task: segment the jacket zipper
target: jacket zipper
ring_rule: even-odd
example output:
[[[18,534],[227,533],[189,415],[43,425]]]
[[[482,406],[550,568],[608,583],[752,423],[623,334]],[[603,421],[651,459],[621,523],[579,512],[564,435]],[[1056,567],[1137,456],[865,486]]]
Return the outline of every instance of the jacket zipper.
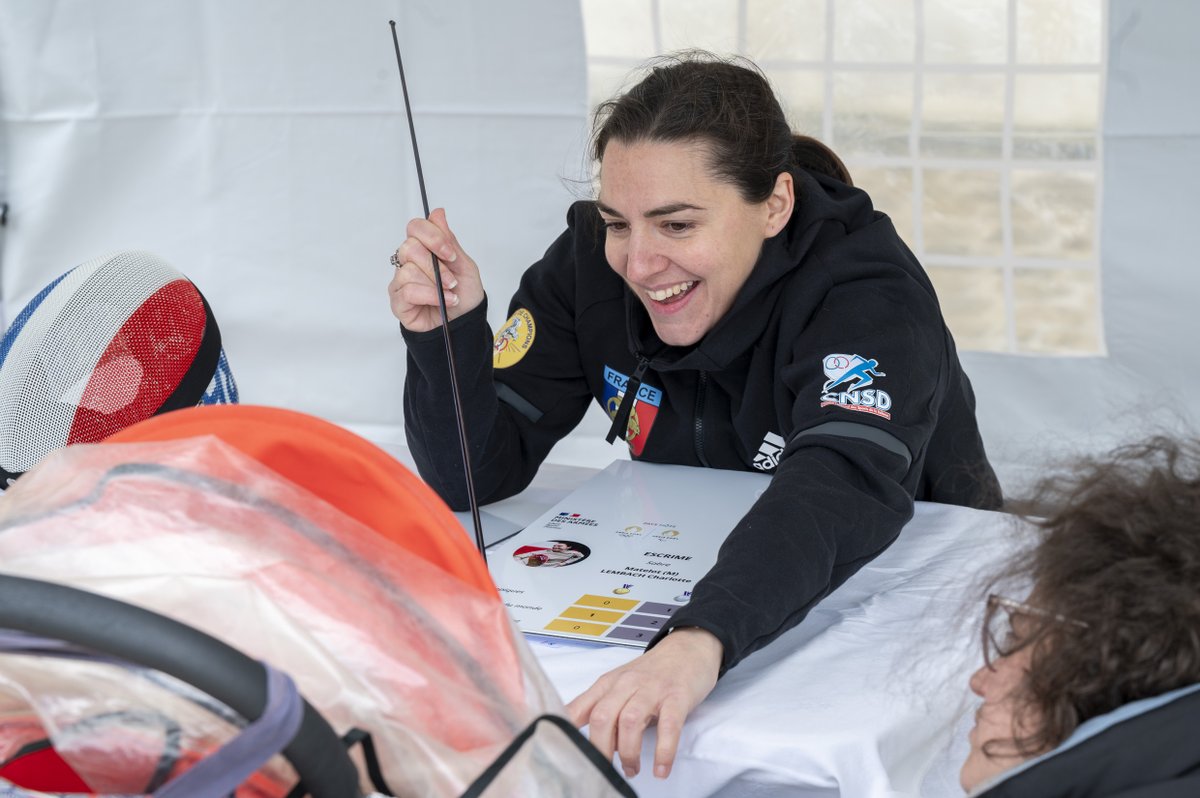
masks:
[[[620,403],[614,416],[612,425],[606,437],[606,442],[611,444],[620,433],[621,440],[625,440],[629,417],[637,396],[645,372],[649,365],[650,361],[639,353],[637,366],[628,381]]]
[[[711,467],[704,454],[703,439],[703,415],[706,383],[708,374],[704,371],[700,371],[697,388],[694,421],[694,442],[697,458],[704,467]]]

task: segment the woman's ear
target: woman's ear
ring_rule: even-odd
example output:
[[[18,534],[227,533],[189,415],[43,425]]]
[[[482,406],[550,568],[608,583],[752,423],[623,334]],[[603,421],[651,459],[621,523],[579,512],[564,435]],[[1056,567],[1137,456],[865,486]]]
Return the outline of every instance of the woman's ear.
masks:
[[[772,237],[780,232],[786,226],[794,209],[795,200],[794,191],[794,182],[791,174],[787,172],[782,172],[777,177],[773,191],[766,200],[767,214],[767,222],[765,232],[765,237]]]

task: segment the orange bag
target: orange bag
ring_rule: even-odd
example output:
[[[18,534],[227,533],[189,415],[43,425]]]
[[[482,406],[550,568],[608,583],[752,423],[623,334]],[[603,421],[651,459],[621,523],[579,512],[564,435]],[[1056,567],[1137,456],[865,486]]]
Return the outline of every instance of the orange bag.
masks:
[[[485,563],[452,513],[424,483],[384,450],[341,427],[312,416],[286,409],[249,405],[206,405],[152,417],[118,432],[105,440],[112,443],[174,440],[213,434],[301,487],[322,498],[350,516],[476,588],[494,594],[495,589]]]
[[[432,491],[386,453],[339,427],[295,412],[258,407],[222,406],[179,410],[135,425],[102,444],[67,447],[52,453],[17,482],[0,503],[0,571],[59,582],[138,605],[184,622],[290,674],[304,696],[339,730],[361,727],[374,736],[385,776],[414,795],[458,795],[536,716],[563,713],[562,703],[512,624],[481,559],[461,525]],[[208,729],[189,702],[120,673],[106,681],[93,664],[49,661],[28,666],[11,656],[0,664],[0,752],[5,716],[15,722],[37,713],[62,757],[74,767],[96,762],[53,735],[120,701],[168,714],[195,735],[183,750],[205,751],[228,729]],[[553,770],[530,774],[517,765],[506,778],[551,781]],[[575,752],[549,757],[545,746],[537,756],[547,762],[579,756]],[[96,788],[98,778],[79,766],[79,774]],[[119,782],[105,781],[103,792],[118,792]]]

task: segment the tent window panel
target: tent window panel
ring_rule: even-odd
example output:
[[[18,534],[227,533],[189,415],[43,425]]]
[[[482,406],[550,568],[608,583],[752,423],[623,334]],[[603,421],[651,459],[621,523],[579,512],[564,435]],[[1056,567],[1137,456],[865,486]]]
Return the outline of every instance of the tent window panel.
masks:
[[[1018,159],[1039,159],[1092,161],[1096,159],[1100,113],[1100,76],[1096,74],[1033,74],[1015,76],[1013,128],[1013,156]]]
[[[1090,354],[1100,350],[1101,344],[1097,306],[1098,284],[1096,272],[1088,269],[1021,268],[1014,271],[1014,304],[1017,347],[1020,352],[1050,354]]]
[[[1021,64],[1099,64],[1102,56],[1103,13],[1102,0],[1016,0],[1017,62]]]
[[[663,50],[668,51],[691,48],[700,48],[722,53],[736,52],[738,48],[738,21],[739,5],[737,0],[658,0]]]
[[[582,0],[581,7],[585,32],[585,38],[589,59],[630,59],[636,62],[653,55],[659,51],[659,44],[656,40],[656,21],[654,17],[657,4],[646,0]],[[592,74],[593,64],[589,64],[589,84],[593,79]]]
[[[915,39],[914,0],[855,0],[855,2],[839,2],[833,4],[835,10],[833,18],[834,36],[833,58],[838,62],[885,62],[889,63],[912,62],[914,53]]]
[[[1019,258],[1043,258],[1065,260],[1090,261],[1095,258],[1095,176],[1091,173],[1018,171],[1012,174],[1012,202],[1013,254]]]
[[[911,72],[835,72],[833,83],[833,135],[830,144],[846,160],[858,155],[908,155],[910,150],[910,133],[913,102],[913,81]]]
[[[1000,198],[1001,190],[1001,174],[995,171],[954,169],[926,169],[923,173],[922,219],[925,251],[932,254],[995,257],[1003,254],[1002,226]]]
[[[825,59],[826,0],[746,0],[746,54],[758,62],[774,60],[816,62]]]
[[[935,64],[1002,64],[1006,61],[1007,41],[1007,29],[1006,20],[1008,0],[924,0],[924,61]]]
[[[997,267],[972,267],[961,265],[928,267],[927,271],[939,296],[943,315],[954,336],[957,347],[961,350],[1004,352],[1008,349],[1007,321],[1004,298],[1004,270]]]
[[[955,158],[1000,158],[1003,150],[1005,78],[998,74],[938,74],[927,74],[924,79],[920,145],[920,153],[924,156]]]
[[[823,71],[812,69],[790,69],[780,68],[771,71],[771,80],[787,115],[792,130],[822,139],[823,118],[825,109],[824,94],[825,77]]]
[[[1103,190],[1099,127],[1103,116],[1106,7],[1102,0],[601,0],[582,0],[589,51],[590,97],[594,104],[638,77],[630,74],[646,56],[692,46],[749,56],[761,65],[780,95],[793,128],[830,143],[935,278],[945,314],[961,348],[1036,354],[1098,354],[1104,351],[1100,310],[1099,199]]]

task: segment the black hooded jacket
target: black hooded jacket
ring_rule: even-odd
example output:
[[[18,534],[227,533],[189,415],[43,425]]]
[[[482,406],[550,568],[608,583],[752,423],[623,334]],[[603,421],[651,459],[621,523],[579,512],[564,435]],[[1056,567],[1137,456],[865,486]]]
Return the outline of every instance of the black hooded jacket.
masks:
[[[1193,798],[1200,795],[1200,746],[1197,742],[1197,733],[1200,728],[1200,693],[1193,688],[1164,704],[1132,715],[1077,743],[1070,740],[1060,748],[1014,772],[978,794],[978,798]]]
[[[484,503],[511,496],[527,486],[552,446],[576,426],[593,400],[613,415],[632,376],[642,378],[625,434],[635,460],[773,473],[770,486],[725,540],[714,568],[696,586],[689,604],[675,613],[670,626],[702,626],[722,640],[725,669],[800,621],[813,605],[891,543],[911,516],[914,498],[984,508],[999,506],[1000,489],[985,455],[974,415],[974,398],[929,280],[886,216],[874,210],[866,193],[832,179],[797,171],[797,206],[786,228],[769,240],[729,312],[693,347],[668,347],[657,338],[645,309],[604,258],[604,228],[592,202],[576,202],[568,212],[568,228],[524,275],[510,306],[511,320],[493,341],[483,305],[451,322],[479,500]],[[404,333],[409,355],[405,394],[406,432],[420,474],[455,508],[467,505],[455,426],[441,332]]]

